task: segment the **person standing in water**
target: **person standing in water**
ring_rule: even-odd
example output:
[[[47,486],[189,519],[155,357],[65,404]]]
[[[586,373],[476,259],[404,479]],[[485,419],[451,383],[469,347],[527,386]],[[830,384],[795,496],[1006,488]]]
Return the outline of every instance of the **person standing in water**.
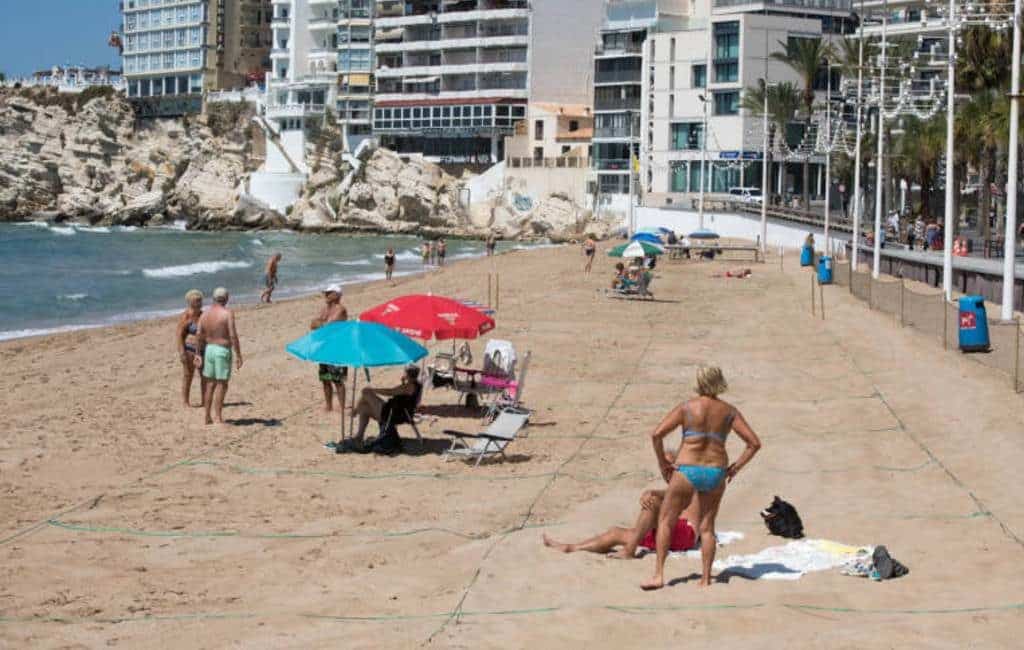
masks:
[[[278,282],[278,265],[282,257],[282,253],[275,253],[267,262],[263,279],[264,287],[260,297],[260,303],[271,303],[271,296]]]
[[[430,265],[430,260],[432,252],[431,249],[431,243],[426,240],[422,244],[421,251],[422,249],[422,262],[424,266]]]
[[[494,234],[490,233],[486,240],[486,253],[488,257],[493,256],[495,252],[497,240]]]
[[[340,409],[343,413],[345,402],[345,380],[347,376],[347,367],[327,364],[319,364],[318,371],[318,376],[322,384],[325,400],[325,412],[331,412],[333,404],[333,395],[336,394]],[[329,323],[340,321],[346,321],[348,317],[347,310],[341,301],[342,291],[340,285],[333,284],[326,287],[323,292],[325,303],[318,315],[311,323],[310,329],[315,330]]]
[[[181,388],[182,404],[187,408],[191,407],[190,398],[191,387],[194,375],[201,366],[201,362],[196,345],[199,323],[202,313],[203,293],[196,289],[192,289],[185,294],[186,310],[181,314],[176,330],[176,341],[178,354],[183,368],[183,380]],[[200,398],[202,407],[205,392],[206,380],[199,371],[201,385]]]
[[[211,406],[217,423],[223,424],[222,410],[231,375],[233,355],[237,370],[243,366],[243,360],[236,328],[234,313],[226,307],[229,299],[228,291],[221,286],[213,291],[211,307],[199,318],[196,347],[202,356],[200,364],[207,382],[204,394],[205,424],[213,424],[211,417]]]
[[[588,236],[583,245],[583,251],[586,261],[584,269],[585,276],[589,277],[591,273],[593,263],[596,251],[596,244],[592,238]]]
[[[386,280],[390,282],[392,280],[396,257],[393,248],[389,247],[384,254],[384,259],[386,275]]]
[[[720,399],[728,387],[720,368],[703,366],[697,370],[697,396],[681,404],[668,413],[650,435],[661,473],[668,485],[659,513],[656,537],[656,565],[653,577],[640,585],[643,590],[661,589],[664,584],[664,565],[670,548],[672,531],[683,510],[696,498],[700,504],[700,522],[697,529],[700,539],[703,570],[700,585],[705,587],[711,585],[711,573],[716,551],[715,521],[726,486],[760,449],[762,443],[736,407]],[[738,460],[730,464],[726,446],[726,437],[734,430],[747,446]],[[665,457],[664,438],[676,430],[681,434],[682,440],[674,464]],[[641,541],[638,537],[633,544],[638,546]]]
[[[444,239],[440,238],[436,244],[438,263],[439,266],[445,266],[446,248],[446,244]]]

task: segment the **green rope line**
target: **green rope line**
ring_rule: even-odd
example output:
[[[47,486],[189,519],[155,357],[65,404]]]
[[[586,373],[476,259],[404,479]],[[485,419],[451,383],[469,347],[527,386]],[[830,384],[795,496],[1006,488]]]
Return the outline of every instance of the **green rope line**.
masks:
[[[212,538],[271,539],[322,539],[336,537],[396,538],[412,536],[432,532],[443,533],[469,540],[478,540],[515,531],[519,528],[512,528],[492,533],[466,533],[443,527],[426,527],[403,531],[368,531],[321,533],[247,533],[234,530],[214,531],[181,531],[147,530],[119,527],[74,524],[55,519],[49,519],[44,523],[53,527],[75,532],[128,535],[142,537],[177,538],[193,538],[197,539]],[[547,524],[533,524],[523,528],[543,528],[561,525],[560,521]]]
[[[828,469],[815,469],[799,470],[787,469],[776,467],[769,467],[770,471],[784,474],[801,475],[822,473],[823,474],[844,473],[863,469],[863,467],[840,468]],[[863,466],[874,470],[903,473],[914,473],[924,469],[933,465],[934,461],[928,460],[923,463],[910,467],[893,467],[878,465]]]
[[[176,467],[195,467],[206,466],[223,468],[249,475],[288,475],[354,479],[361,480],[378,480],[402,478],[462,481],[507,481],[549,478],[555,476],[556,472],[550,472],[509,476],[492,476],[472,474],[465,475],[437,472],[398,472],[379,474],[354,473],[325,470],[311,470],[280,468],[260,468],[243,466],[210,460],[195,460],[176,463]],[[652,472],[645,470],[633,470],[606,476],[587,474],[561,474],[560,476],[583,482],[604,482],[620,480],[636,476],[640,476],[651,481],[655,476]]]
[[[867,615],[955,615],[1024,610],[1024,602],[987,606],[952,608],[860,608],[781,603],[777,605],[763,603],[743,604],[733,603],[697,605],[642,606],[634,605],[599,605],[584,607],[548,607],[517,609],[361,616],[340,616],[310,613],[289,614],[244,612],[240,613],[199,613],[113,617],[78,617],[48,616],[0,617],[0,624],[50,623],[69,624],[104,623],[111,624],[142,622],[224,620],[237,620],[278,617],[282,616],[347,623],[410,621],[450,618],[454,615],[459,618],[525,616],[573,610],[600,610],[632,615],[644,615],[688,611],[705,611],[709,612],[779,607],[795,611],[801,611]]]

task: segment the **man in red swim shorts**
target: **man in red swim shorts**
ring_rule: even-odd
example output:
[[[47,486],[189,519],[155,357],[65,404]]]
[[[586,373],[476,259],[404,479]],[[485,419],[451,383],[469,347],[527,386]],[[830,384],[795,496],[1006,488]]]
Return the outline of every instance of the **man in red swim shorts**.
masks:
[[[543,541],[546,546],[568,553],[583,551],[606,554],[619,547],[613,557],[621,559],[633,559],[636,555],[637,548],[654,549],[658,514],[664,495],[664,490],[646,490],[640,498],[641,509],[634,528],[612,527],[603,533],[589,539],[576,543],[561,543],[551,539],[547,535],[543,535]],[[690,505],[681,515],[677,521],[673,533],[670,547],[671,551],[685,551],[694,548],[698,538],[693,523],[700,520],[699,504],[697,499],[693,499]],[[646,531],[638,547],[633,545],[638,537],[638,531]]]

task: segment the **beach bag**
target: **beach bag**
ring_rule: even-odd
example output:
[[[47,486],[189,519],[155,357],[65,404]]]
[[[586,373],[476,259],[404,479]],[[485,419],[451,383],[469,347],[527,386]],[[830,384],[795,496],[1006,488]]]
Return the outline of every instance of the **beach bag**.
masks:
[[[791,539],[799,539],[804,537],[802,522],[794,506],[776,495],[771,505],[760,513],[771,534]]]

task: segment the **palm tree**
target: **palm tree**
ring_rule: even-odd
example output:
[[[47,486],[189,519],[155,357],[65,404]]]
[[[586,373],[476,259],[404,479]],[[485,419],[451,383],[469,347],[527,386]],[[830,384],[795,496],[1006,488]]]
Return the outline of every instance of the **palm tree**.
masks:
[[[785,51],[772,53],[771,58],[784,63],[792,69],[800,78],[802,86],[801,97],[804,110],[804,118],[808,131],[813,117],[815,94],[815,81],[825,59],[831,55],[831,47],[820,38],[793,38],[786,42],[778,41]],[[802,178],[803,204],[805,210],[809,209],[810,183],[809,160],[805,160],[803,164]]]
[[[931,217],[931,194],[936,169],[945,151],[945,120],[936,116],[926,121],[910,116],[905,123],[905,132],[899,144],[905,174],[920,185],[921,215],[927,222]],[[951,178],[946,182],[952,182]]]
[[[784,134],[786,126],[792,119],[799,108],[801,100],[800,93],[795,84],[788,82],[770,85],[767,89],[767,98],[769,123],[768,130],[769,148],[767,160],[763,160],[770,172],[773,152],[778,132]],[[744,89],[740,107],[756,114],[763,115],[765,103],[765,84],[763,78],[756,87]],[[762,200],[770,206],[772,195],[771,188],[772,184],[770,177],[768,186],[762,189]]]
[[[989,219],[992,209],[991,187],[998,175],[997,162],[1001,159],[1000,153],[1005,147],[1005,141],[1009,126],[1009,107],[999,90],[986,90],[974,93],[970,102],[961,109],[958,116],[958,129],[963,137],[957,141],[966,144],[963,150],[969,163],[979,170],[980,189],[978,199],[978,219],[982,229],[982,236],[987,241],[991,235]]]

